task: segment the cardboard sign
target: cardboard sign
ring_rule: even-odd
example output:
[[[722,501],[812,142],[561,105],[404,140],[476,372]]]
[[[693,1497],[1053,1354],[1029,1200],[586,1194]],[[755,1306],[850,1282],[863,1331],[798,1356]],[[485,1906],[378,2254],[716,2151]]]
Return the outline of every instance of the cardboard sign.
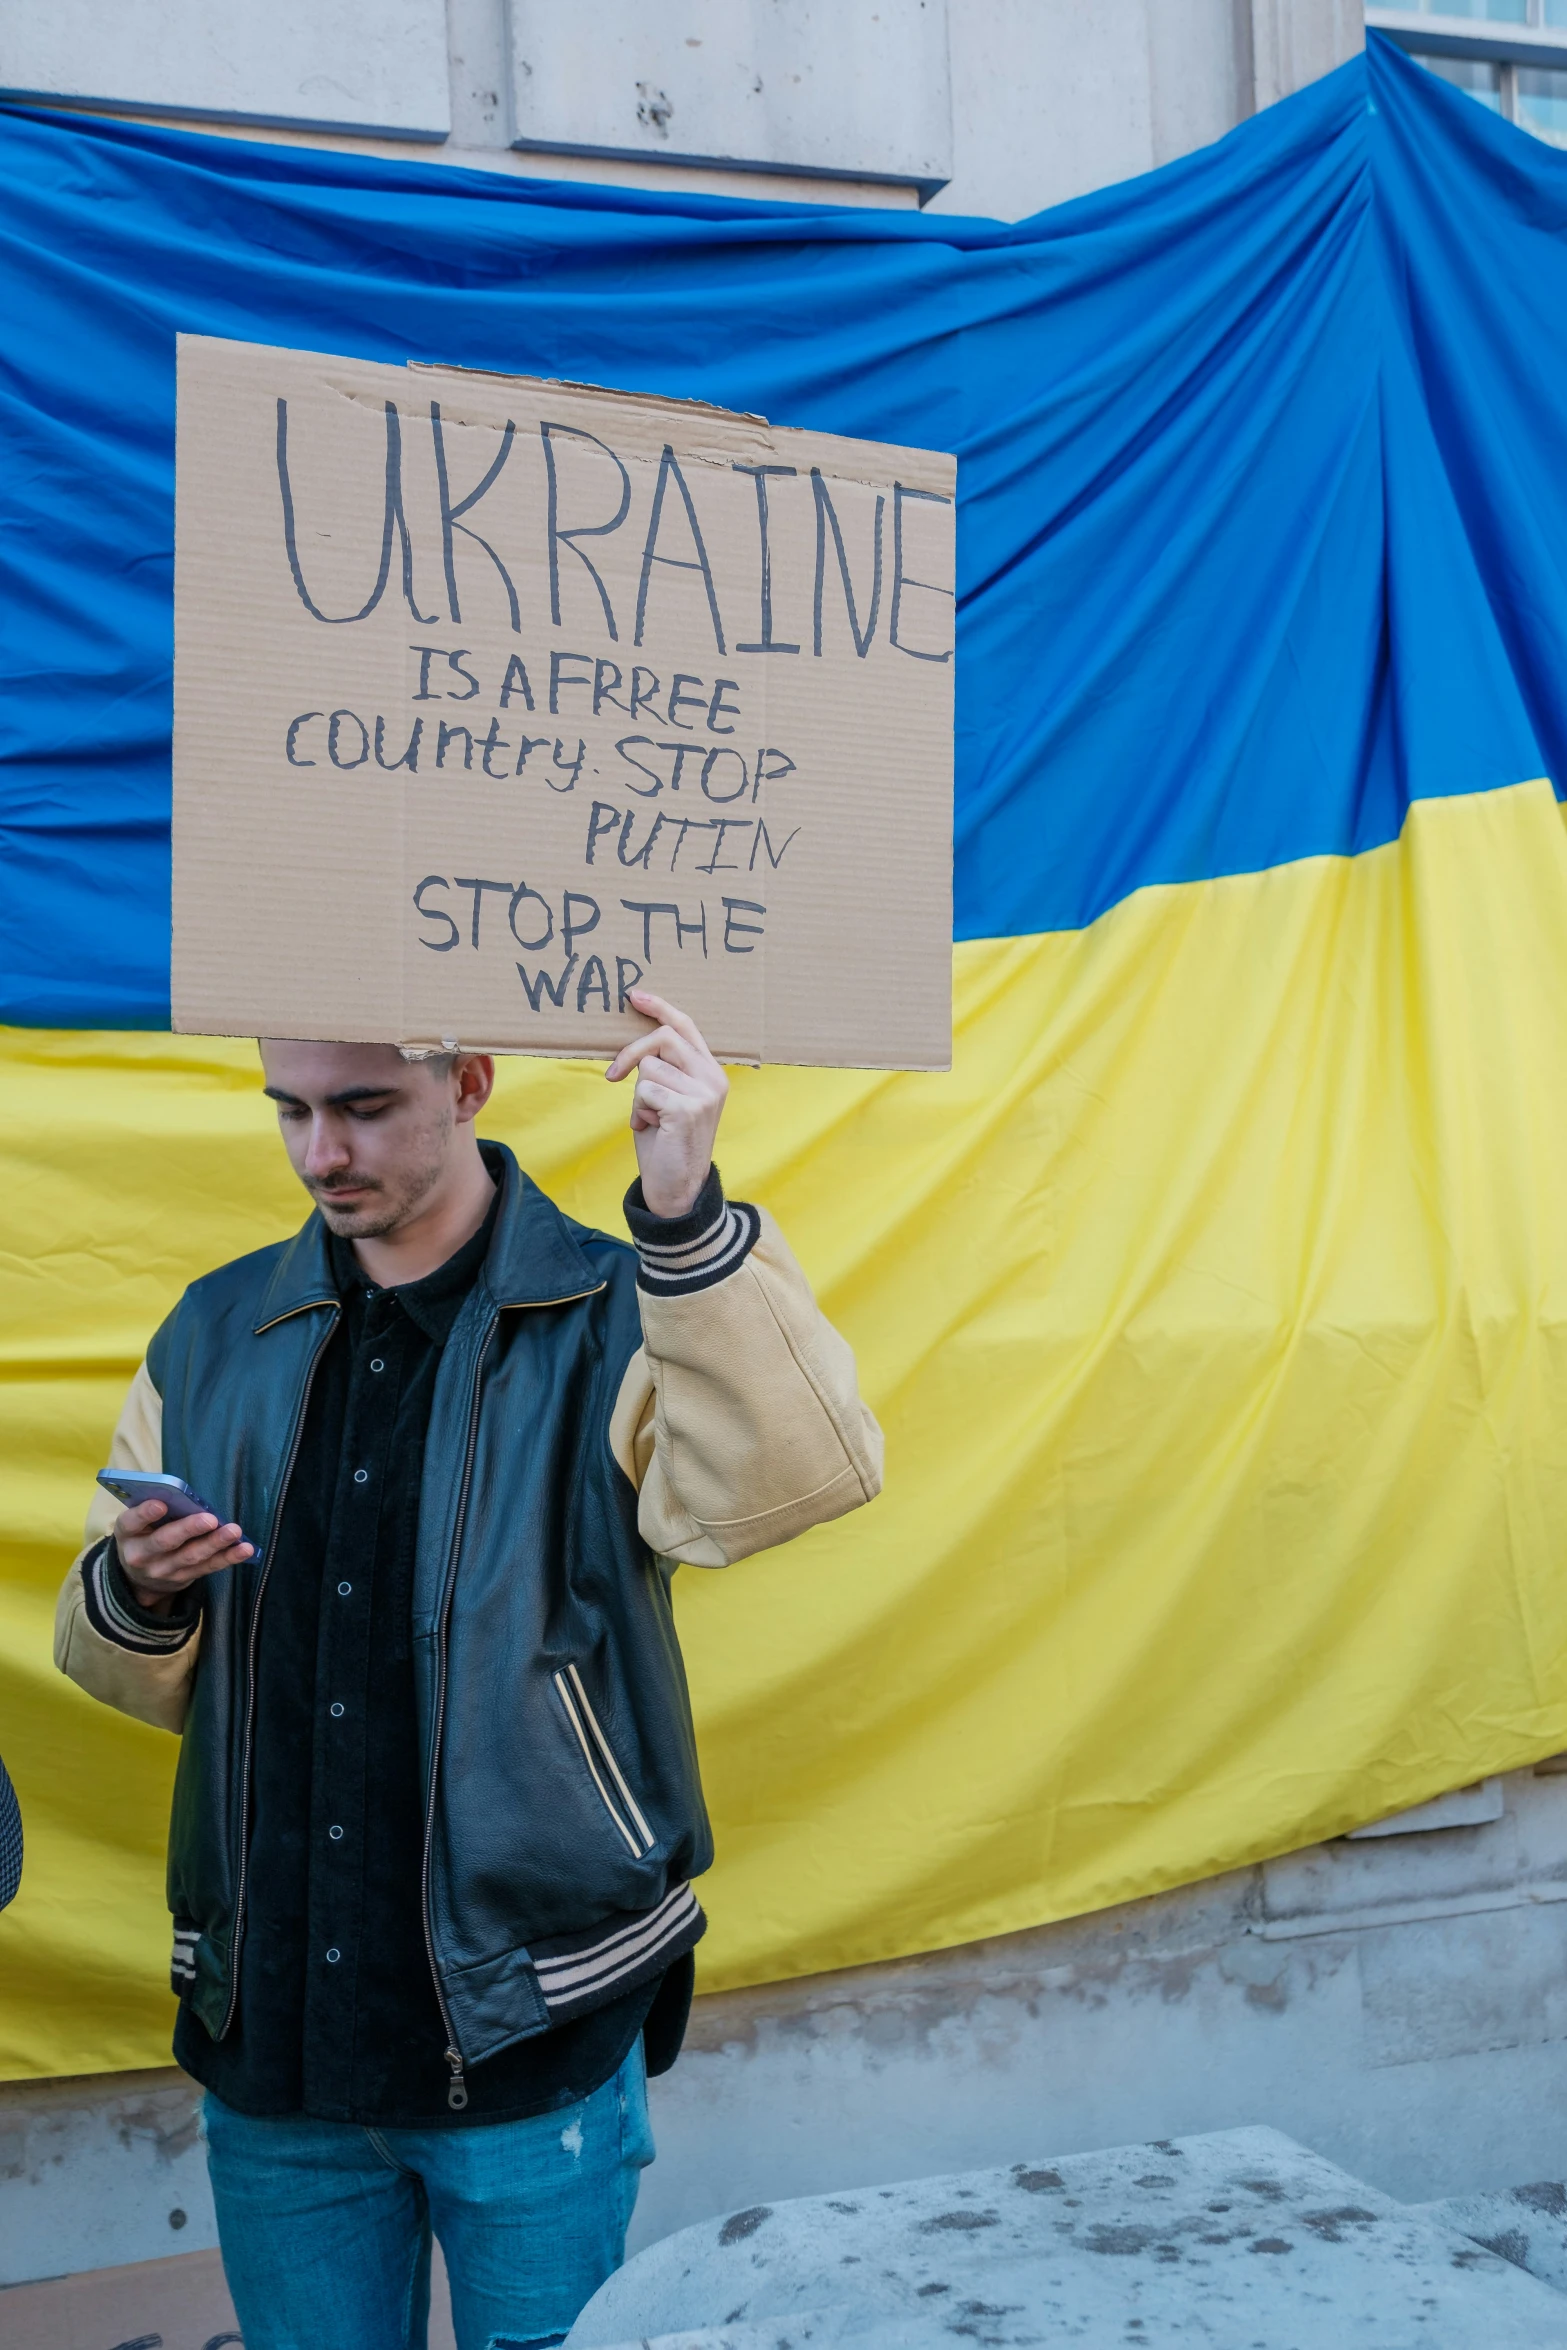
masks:
[[[546,381],[380,364],[182,336],[178,427],[173,999],[177,1030],[599,1055],[645,1029],[626,992],[642,982],[688,1010],[727,1058],[890,1068],[950,1066],[954,460],[943,455],[772,428],[753,416]]]

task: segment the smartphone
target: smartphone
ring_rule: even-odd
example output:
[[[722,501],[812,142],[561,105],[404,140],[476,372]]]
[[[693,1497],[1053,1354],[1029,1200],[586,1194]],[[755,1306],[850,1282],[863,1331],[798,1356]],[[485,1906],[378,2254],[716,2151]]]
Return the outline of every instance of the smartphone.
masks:
[[[211,1514],[223,1523],[222,1515],[181,1479],[168,1473],[153,1473],[107,1468],[97,1473],[97,1482],[128,1508],[155,1500],[166,1503],[167,1517],[161,1523],[205,1513]]]

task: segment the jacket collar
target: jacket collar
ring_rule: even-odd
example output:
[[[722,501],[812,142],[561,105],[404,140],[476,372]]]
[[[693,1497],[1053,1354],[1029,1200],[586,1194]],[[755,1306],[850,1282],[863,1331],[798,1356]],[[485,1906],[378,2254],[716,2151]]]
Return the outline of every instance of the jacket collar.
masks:
[[[520,1168],[510,1150],[498,1143],[481,1142],[480,1149],[491,1172],[498,1175],[501,1191],[500,1211],[486,1264],[480,1277],[501,1308],[546,1305],[568,1301],[602,1289],[606,1281],[579,1244],[570,1221]]]
[[[568,1220],[520,1168],[507,1146],[485,1140],[480,1147],[487,1166],[497,1179],[501,1197],[494,1233],[481,1279],[500,1308],[536,1306],[565,1302],[601,1289],[605,1283],[576,1240]],[[326,1228],[317,1210],[306,1223],[281,1252],[267,1285],[254,1327],[257,1334],[297,1312],[340,1303],[332,1272]]]

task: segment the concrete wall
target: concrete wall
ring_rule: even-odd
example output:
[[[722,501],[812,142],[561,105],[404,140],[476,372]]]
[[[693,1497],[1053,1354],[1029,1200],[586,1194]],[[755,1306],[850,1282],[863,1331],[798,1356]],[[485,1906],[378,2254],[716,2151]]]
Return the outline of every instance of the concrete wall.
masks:
[[[45,8],[26,0],[0,0],[0,86],[27,96],[56,93],[124,108],[166,108],[172,115],[269,122],[301,121],[361,131],[381,130],[439,141],[449,133],[444,0],[375,0],[373,12],[345,0],[242,0],[216,8],[210,0],[51,0]],[[373,17],[375,38],[365,39],[366,15]]]
[[[681,2064],[652,2090],[660,2159],[646,2178],[632,2241],[641,2245],[705,2215],[759,2201],[1256,2122],[1274,2124],[1403,2201],[1567,2177],[1567,1777],[1521,1772],[1495,1784],[1495,1797],[1424,1812],[1476,1823],[1345,1840],[1099,1915],[920,1959],[699,2000]],[[142,2260],[214,2242],[191,2085],[173,2073],[0,2087],[0,2283]]]
[[[1479,1825],[1341,1841],[1100,1915],[909,1962],[701,2001],[685,2057],[655,2097],[661,2163],[649,2177],[636,2224],[642,2242],[715,2210],[779,2197],[1252,2123],[1275,2125],[1403,2201],[1567,2175],[1567,1778],[1518,1773],[1499,1783],[1499,1816]]]
[[[1087,191],[1141,173],[1222,136],[1254,110],[1248,17],[1235,0],[954,0],[950,29],[954,133],[954,176],[930,208],[1017,219]],[[1303,15],[1320,14],[1323,0],[1298,0]]]
[[[613,19],[637,27],[637,55],[602,98],[531,56],[532,32],[575,20],[543,0],[445,0],[445,71],[438,56],[442,0],[226,0],[220,13],[201,0],[0,0],[0,87],[151,116],[198,117],[212,129],[521,173],[806,200],[910,205],[940,176],[935,209],[1016,218],[1162,163],[1218,137],[1252,112],[1343,61],[1363,38],[1356,0],[949,0],[768,0],[765,17],[785,19],[797,54],[785,55],[769,30],[768,77],[791,85],[788,101],[734,99],[740,0],[614,0]],[[844,102],[844,11],[851,11],[882,82]],[[919,18],[918,38],[888,39],[882,16]],[[711,41],[728,41],[721,73],[694,75]],[[512,144],[520,139],[603,151],[543,155]],[[718,153],[721,163],[661,160],[658,151]],[[791,157],[822,177],[800,177],[778,167]]]
[[[216,2237],[195,2085],[173,2068],[76,2080],[0,2083],[0,2286],[213,2247]]]

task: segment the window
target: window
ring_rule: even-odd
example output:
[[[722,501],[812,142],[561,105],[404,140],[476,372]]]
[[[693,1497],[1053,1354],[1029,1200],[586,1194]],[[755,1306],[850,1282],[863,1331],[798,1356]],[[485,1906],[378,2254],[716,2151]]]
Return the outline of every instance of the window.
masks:
[[[1456,57],[1426,56],[1419,60],[1441,78],[1473,96],[1493,111],[1503,113],[1502,66],[1495,61]]]
[[[1526,67],[1516,69],[1516,119],[1520,126],[1555,145],[1567,147],[1567,70]],[[1560,1],[1567,8],[1567,0]]]
[[[1448,83],[1546,143],[1567,149],[1567,0],[1401,0],[1397,7],[1366,6],[1367,25],[1387,32],[1421,64]]]
[[[1486,20],[1492,22],[1527,24],[1530,20],[1528,0],[1414,0],[1415,12],[1428,15]],[[1549,5],[1567,6],[1567,0],[1549,0]]]

